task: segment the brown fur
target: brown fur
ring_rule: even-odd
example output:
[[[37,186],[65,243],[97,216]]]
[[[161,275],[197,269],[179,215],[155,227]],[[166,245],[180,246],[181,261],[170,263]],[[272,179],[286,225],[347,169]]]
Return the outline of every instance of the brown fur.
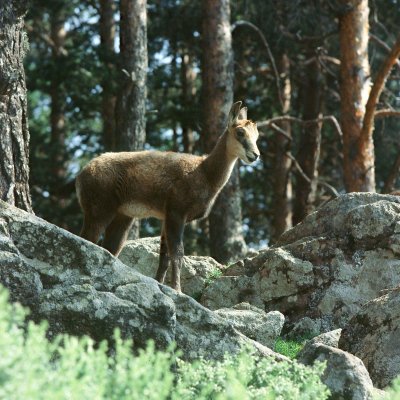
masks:
[[[84,221],[81,236],[96,243],[101,233],[105,230],[103,246],[115,255],[119,253],[131,226],[133,218],[141,218],[154,217],[163,220],[160,254],[160,265],[156,278],[163,283],[168,266],[168,255],[173,265],[173,286],[180,291],[179,272],[183,255],[183,228],[185,223],[208,215],[216,197],[227,181],[238,157],[249,163],[253,157],[257,158],[259,154],[256,144],[258,132],[255,124],[245,119],[246,109],[239,110],[241,102],[233,104],[227,129],[209,156],[198,156],[171,152],[149,151],[113,153],[106,153],[92,160],[77,177],[76,184],[79,201],[84,213]],[[236,135],[240,129],[242,136]]]

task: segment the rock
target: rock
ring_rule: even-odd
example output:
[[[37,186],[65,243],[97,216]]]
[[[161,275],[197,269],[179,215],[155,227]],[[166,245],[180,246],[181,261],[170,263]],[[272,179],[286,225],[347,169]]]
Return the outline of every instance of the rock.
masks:
[[[398,196],[382,195],[370,193],[351,193],[339,197],[331,201],[320,209],[306,217],[304,221],[282,235],[276,246],[260,251],[255,257],[249,258],[228,267],[221,278],[217,279],[205,289],[201,303],[213,310],[225,307],[230,307],[241,302],[247,302],[267,311],[277,310],[283,313],[286,319],[283,334],[289,333],[299,321],[302,334],[313,334],[343,327],[360,309],[364,303],[379,296],[380,290],[400,285],[400,200]],[[312,320],[308,327],[311,332],[306,332],[307,325],[305,317]]]
[[[293,327],[290,332],[287,336],[292,339],[307,339],[312,338],[319,335],[321,331],[321,324],[320,320],[314,320],[308,317],[304,317],[294,323]]]
[[[188,256],[184,256],[184,264],[181,273],[181,284],[183,293],[184,293],[196,299],[199,299],[206,286],[215,278],[221,275],[225,267],[210,257]],[[125,264],[133,268],[144,275],[151,277],[155,277],[159,261],[159,247],[160,237],[153,237],[151,238],[144,238],[135,240],[127,241],[118,258]],[[171,268],[167,275],[166,284],[170,284],[171,275],[170,277]]]
[[[318,344],[323,344],[331,347],[338,348],[338,345],[342,330],[343,329],[337,329],[332,331],[321,334],[313,338],[307,342],[307,345]]]
[[[224,308],[214,311],[220,316],[231,323],[235,328],[246,336],[270,348],[274,348],[275,343],[281,332],[285,320],[284,315],[277,311],[272,311],[268,313],[256,307],[252,306],[247,303],[242,303],[230,308]]]
[[[32,319],[49,321],[49,334],[67,333],[79,335],[88,334],[97,340],[110,339],[115,328],[119,328],[123,336],[132,338],[137,346],[142,346],[152,338],[160,349],[175,341],[178,349],[182,350],[184,359],[193,359],[202,356],[208,358],[220,358],[226,353],[237,353],[243,345],[251,345],[262,355],[270,355],[278,359],[286,359],[240,333],[225,319],[202,306],[194,300],[167,287],[125,265],[107,251],[39,218],[0,201],[0,282],[9,288],[12,298],[21,300],[31,311]]]
[[[321,380],[331,390],[331,399],[356,400],[372,400],[374,397],[374,390],[372,382],[362,361],[353,355],[339,349],[318,343],[307,343],[297,357],[298,361],[307,365],[311,365],[316,361],[326,361],[326,367]]]
[[[394,378],[400,374],[400,286],[394,289],[386,291],[386,294],[367,303],[357,313],[348,323],[344,328],[339,343],[339,347],[355,355],[361,359],[368,370],[374,385],[380,388],[384,388],[389,385]]]

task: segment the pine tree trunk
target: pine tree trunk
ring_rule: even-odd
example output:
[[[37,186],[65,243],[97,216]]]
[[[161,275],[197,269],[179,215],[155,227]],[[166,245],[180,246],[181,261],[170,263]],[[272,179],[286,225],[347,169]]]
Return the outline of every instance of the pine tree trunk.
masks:
[[[113,59],[115,56],[114,46],[115,36],[115,24],[114,20],[115,6],[114,0],[100,0],[100,27],[101,49],[101,57],[106,72],[102,82],[102,102],[101,107],[102,111],[103,131],[103,140],[105,151],[115,151],[117,141],[115,127],[115,108],[116,98],[113,92],[112,84]]]
[[[226,119],[233,100],[233,63],[232,42],[230,24],[230,5],[229,0],[203,0],[202,28],[203,48],[202,75],[203,82],[202,105],[203,116],[202,122],[206,151],[210,152],[219,137],[224,131],[226,127]],[[209,217],[210,241],[210,253],[217,261],[225,263],[233,259],[242,257],[247,250],[242,231],[242,218],[238,166],[236,166],[230,179],[216,201]]]
[[[273,208],[272,229],[271,241],[274,242],[279,238],[281,234],[291,227],[292,221],[292,187],[290,177],[290,172],[292,163],[290,158],[285,154],[290,148],[290,143],[289,139],[275,132],[274,143],[274,155],[273,178],[274,191],[273,196]],[[283,105],[282,113],[284,115],[289,113],[291,102],[290,62],[286,54],[282,55],[280,72],[283,77],[282,95]],[[278,125],[289,135],[291,135],[291,126],[289,121],[283,121]]]
[[[23,66],[23,58],[28,47],[27,38],[23,30],[24,23],[23,17],[27,9],[27,1],[8,0],[0,2],[0,115],[0,199],[27,211],[32,211],[29,187],[29,140],[25,76]]]
[[[311,212],[315,197],[317,178],[317,168],[320,154],[321,132],[321,123],[315,123],[306,126],[302,129],[299,146],[299,151],[297,157],[299,164],[303,171],[310,181],[305,180],[300,173],[296,173],[295,201],[294,204],[293,225],[299,223]],[[308,65],[304,79],[303,120],[307,121],[316,119],[320,116],[322,96],[322,75],[318,61],[316,60]]]
[[[60,185],[60,180],[65,178],[64,152],[65,148],[65,95],[62,88],[62,83],[57,73],[53,73],[50,85],[51,109],[50,121],[51,133],[51,149],[52,177],[55,181],[55,185]],[[64,17],[62,9],[57,9],[51,16],[51,29],[50,36],[53,44],[52,49],[52,61],[54,71],[58,71],[58,68],[61,67],[63,55],[62,55],[65,42],[66,34],[64,26]]]
[[[193,103],[196,93],[195,81],[196,77],[196,73],[193,67],[193,62],[191,54],[187,51],[182,52],[181,73],[182,97],[182,105],[184,110],[184,114],[182,117],[182,138],[184,150],[185,153],[193,153],[194,147],[194,133],[191,124],[191,119],[193,107]]]
[[[116,131],[118,132],[117,143],[117,149],[120,151],[133,151],[143,149],[146,135],[146,76],[148,63],[147,44],[147,25],[146,0],[137,0],[134,2],[130,0],[120,0],[120,69],[119,73],[121,77],[119,93],[116,106]],[[139,237],[139,223],[137,220],[134,225],[129,238]]]
[[[368,17],[369,13],[368,0],[341,0],[344,10],[340,17],[340,51],[341,55],[340,78],[341,113],[341,122],[343,134],[344,149],[343,153],[344,159],[344,175],[345,187],[348,192],[359,191],[375,191],[374,150],[372,135],[367,138],[367,143],[363,142],[361,135],[366,105],[370,91],[370,69],[368,57],[368,44],[369,30]]]

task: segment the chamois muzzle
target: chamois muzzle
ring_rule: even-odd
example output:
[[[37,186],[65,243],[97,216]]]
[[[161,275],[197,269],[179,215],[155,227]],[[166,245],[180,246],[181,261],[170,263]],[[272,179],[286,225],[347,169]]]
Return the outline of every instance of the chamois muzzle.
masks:
[[[246,153],[246,155],[248,159],[251,163],[256,161],[259,157],[259,154],[253,151],[253,152],[250,153],[252,154]]]

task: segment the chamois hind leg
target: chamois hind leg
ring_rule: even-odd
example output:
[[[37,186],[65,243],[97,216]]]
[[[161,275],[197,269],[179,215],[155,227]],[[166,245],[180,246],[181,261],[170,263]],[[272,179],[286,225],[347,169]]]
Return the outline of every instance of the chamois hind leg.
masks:
[[[128,235],[133,222],[133,218],[127,216],[122,214],[117,214],[107,228],[106,227],[105,235],[102,246],[113,254],[113,255],[117,256],[121,250],[124,243]]]
[[[169,259],[171,260],[172,268],[172,287],[181,293],[180,278],[180,272],[183,262],[184,251],[183,240],[184,227],[185,221],[183,217],[177,212],[171,210],[167,210],[165,223],[166,237],[168,249]]]
[[[83,225],[80,234],[81,237],[96,244],[98,241],[101,234],[105,229],[108,224],[112,218],[112,216],[100,218],[98,218],[91,216],[87,213],[85,213],[84,218]]]
[[[159,264],[155,279],[160,283],[164,283],[164,282],[168,268],[169,259],[168,254],[168,250],[167,246],[165,229],[165,225],[163,222],[163,224],[160,243]]]

